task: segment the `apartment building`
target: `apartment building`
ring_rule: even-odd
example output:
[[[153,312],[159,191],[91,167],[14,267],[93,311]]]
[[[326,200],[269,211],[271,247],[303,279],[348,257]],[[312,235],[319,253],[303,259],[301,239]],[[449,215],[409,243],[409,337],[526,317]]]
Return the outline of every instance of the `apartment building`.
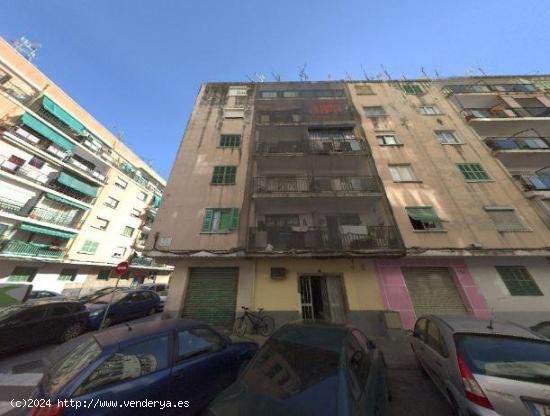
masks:
[[[169,314],[203,319],[219,325],[231,325],[241,306],[264,309],[280,324],[293,319],[324,319],[336,322],[351,322],[372,333],[394,324],[385,312],[398,312],[402,326],[411,329],[416,317],[424,313],[465,313],[487,318],[492,311],[528,324],[536,323],[550,306],[550,281],[547,276],[550,232],[523,188],[485,141],[449,91],[450,84],[467,85],[479,83],[477,79],[420,81],[209,83],[201,87],[168,183],[159,213],[147,243],[148,255],[176,266],[166,309]],[[545,106],[543,83],[533,92]],[[507,83],[527,85],[526,80],[515,77]],[[521,157],[531,158],[534,153],[523,152]],[[503,82],[487,78],[486,83]]]
[[[35,67],[18,54],[7,42],[0,40],[0,283],[27,282],[37,290],[50,290],[71,294],[84,293],[93,289],[116,284],[112,266],[131,257],[133,264],[120,285],[129,285],[133,282],[155,279],[168,281],[171,267],[158,264],[143,254],[144,244],[160,203],[165,182],[159,175]]]

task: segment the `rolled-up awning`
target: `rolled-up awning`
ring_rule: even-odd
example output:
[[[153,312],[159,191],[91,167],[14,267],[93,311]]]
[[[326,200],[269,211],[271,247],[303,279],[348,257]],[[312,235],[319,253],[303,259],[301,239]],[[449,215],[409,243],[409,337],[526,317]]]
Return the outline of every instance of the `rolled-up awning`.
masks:
[[[83,124],[81,123],[75,118],[58,105],[48,97],[44,95],[42,102],[42,107],[47,111],[65,124],[74,131],[79,134],[85,134],[86,130]]]
[[[21,122],[26,126],[38,133],[67,151],[72,151],[75,146],[73,143],[29,113],[24,113],[21,118]]]
[[[46,193],[45,196],[49,199],[74,207],[79,209],[86,210],[90,208],[88,207],[83,205],[72,201],[54,194]]]
[[[66,239],[70,239],[76,236],[76,234],[69,232],[57,230],[32,224],[23,223],[19,226],[20,230],[24,231],[52,236]]]
[[[406,210],[408,215],[415,220],[420,221],[439,221],[439,219],[437,215],[432,209],[420,208],[407,208]]]
[[[98,188],[87,184],[75,178],[74,177],[63,172],[61,172],[57,179],[59,183],[71,188],[85,195],[92,197],[96,197],[97,195]]]
[[[153,208],[158,208],[160,204],[161,201],[161,197],[157,195],[154,195],[152,205]]]

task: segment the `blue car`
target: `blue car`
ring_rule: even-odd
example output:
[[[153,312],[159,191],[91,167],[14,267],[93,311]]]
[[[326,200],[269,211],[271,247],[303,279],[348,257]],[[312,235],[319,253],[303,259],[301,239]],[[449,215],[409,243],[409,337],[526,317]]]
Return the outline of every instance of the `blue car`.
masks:
[[[105,328],[117,323],[154,314],[162,309],[161,300],[158,294],[149,290],[132,290],[118,289],[113,292],[94,298],[85,304],[89,314],[88,329],[99,329],[104,315],[107,311],[107,316],[104,323]],[[108,308],[109,302],[111,304]]]
[[[258,349],[258,344],[250,342],[233,342],[206,324],[197,321],[181,319],[169,319],[134,324],[130,327],[121,325],[98,332],[86,334],[62,346],[52,354],[51,364],[31,398],[50,400],[51,407],[42,409],[44,416],[67,416],[87,414],[96,416],[115,415],[141,415],[162,414],[193,415],[198,413],[218,394],[236,379],[242,367],[246,365]],[[73,405],[57,406],[58,400],[73,399]],[[136,404],[132,407],[125,407],[131,400]],[[154,407],[152,401],[158,401]]]

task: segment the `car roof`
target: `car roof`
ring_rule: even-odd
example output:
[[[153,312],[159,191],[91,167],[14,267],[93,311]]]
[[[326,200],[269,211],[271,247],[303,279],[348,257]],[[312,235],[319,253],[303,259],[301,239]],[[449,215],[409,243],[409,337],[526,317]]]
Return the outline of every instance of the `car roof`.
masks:
[[[529,329],[509,321],[483,319],[465,315],[426,315],[425,318],[430,318],[438,321],[448,327],[454,333],[471,333],[487,335],[491,335],[512,336],[539,340],[543,338]]]
[[[122,324],[102,330],[94,334],[95,339],[103,347],[108,347],[120,344],[120,343],[135,340],[159,333],[176,329],[192,328],[198,326],[209,326],[203,322],[189,319],[157,319],[144,322]]]
[[[45,305],[51,305],[55,304],[66,305],[81,305],[81,303],[76,301],[71,301],[60,299],[54,299],[42,298],[40,299],[29,299],[28,301],[21,305],[21,306],[26,307],[33,307]]]

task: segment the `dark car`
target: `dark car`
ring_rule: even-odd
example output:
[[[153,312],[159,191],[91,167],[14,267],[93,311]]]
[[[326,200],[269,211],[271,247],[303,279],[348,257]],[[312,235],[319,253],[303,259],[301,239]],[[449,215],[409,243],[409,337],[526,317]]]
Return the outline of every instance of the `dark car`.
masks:
[[[159,295],[153,291],[143,290],[117,290],[115,291],[93,299],[86,304],[89,313],[88,327],[91,329],[99,329],[104,315],[108,309],[107,315],[105,319],[104,328],[117,323],[154,314],[161,309],[161,303]]]
[[[46,371],[44,377],[32,396],[36,399],[50,399],[53,406],[60,399],[73,399],[82,403],[117,401],[120,405],[125,401],[170,401],[176,407],[160,409],[159,404],[155,407],[109,408],[98,406],[94,409],[68,407],[58,409],[54,406],[45,413],[50,416],[61,415],[65,416],[87,414],[98,415],[175,414],[196,415],[220,392],[235,380],[241,367],[252,358],[258,348],[257,344],[249,342],[233,342],[202,322],[180,319],[169,319],[132,324],[131,329],[126,326],[118,326],[99,332],[87,334],[61,347],[53,353],[52,363]]]
[[[143,284],[139,286],[139,289],[150,290],[157,292],[161,292],[167,290],[168,290],[168,285],[163,283],[149,283],[147,284]]]
[[[78,298],[78,301],[82,303],[86,303],[94,299],[109,293],[111,293],[115,290],[117,290],[117,288],[113,287],[107,287],[100,289],[89,294]]]
[[[84,306],[80,302],[36,300],[17,305],[12,305],[0,309],[0,354],[54,341],[64,342],[80,335],[86,328],[88,313]]]
[[[350,326],[310,322],[286,324],[270,337],[243,372],[239,379],[212,402],[204,413],[209,416],[236,415],[242,416],[271,415],[317,416],[322,415],[383,415],[390,397],[383,354],[361,331]]]
[[[59,300],[65,300],[66,298],[65,296],[59,293],[53,291],[45,290],[34,290],[32,291],[31,291],[28,299],[43,299],[54,300],[52,299]]]

